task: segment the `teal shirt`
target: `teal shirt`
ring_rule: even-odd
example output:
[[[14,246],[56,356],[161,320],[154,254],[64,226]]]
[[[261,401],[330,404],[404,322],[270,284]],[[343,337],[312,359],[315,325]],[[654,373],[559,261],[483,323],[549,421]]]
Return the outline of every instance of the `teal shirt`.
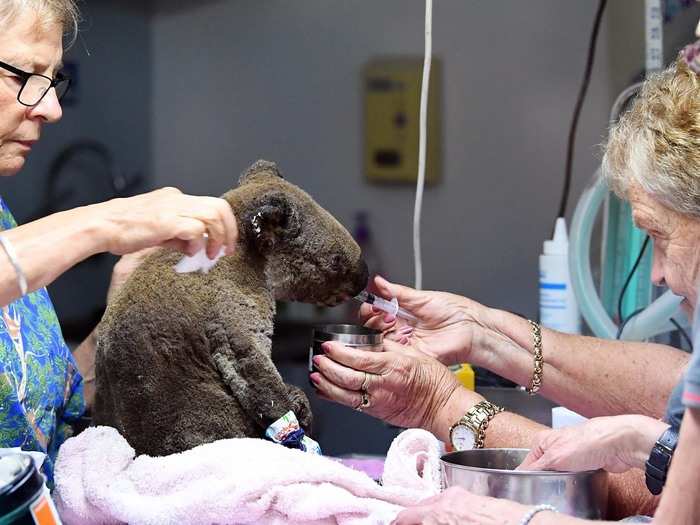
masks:
[[[48,454],[42,468],[51,486],[53,481],[53,466],[59,447],[70,435],[71,430],[70,423],[77,421],[85,411],[82,380],[70,350],[64,341],[57,317],[46,289],[41,289],[26,295],[7,306],[1,307],[0,330],[0,447],[20,447],[25,450],[39,451]],[[17,227],[16,221],[0,197],[0,229],[5,230]]]

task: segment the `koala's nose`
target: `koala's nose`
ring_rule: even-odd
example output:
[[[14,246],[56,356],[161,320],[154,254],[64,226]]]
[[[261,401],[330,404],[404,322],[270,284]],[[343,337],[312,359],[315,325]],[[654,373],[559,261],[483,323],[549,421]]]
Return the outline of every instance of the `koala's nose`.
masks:
[[[364,260],[360,259],[357,270],[355,274],[354,284],[354,288],[352,292],[353,296],[358,294],[358,293],[366,288],[369,275],[368,266]]]

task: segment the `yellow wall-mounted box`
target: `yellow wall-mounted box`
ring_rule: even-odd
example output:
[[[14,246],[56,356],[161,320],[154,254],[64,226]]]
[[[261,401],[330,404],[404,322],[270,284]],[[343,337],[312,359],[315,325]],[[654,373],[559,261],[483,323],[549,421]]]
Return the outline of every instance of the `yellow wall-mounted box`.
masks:
[[[369,62],[363,72],[365,133],[364,148],[365,175],[370,181],[383,182],[416,182],[418,170],[420,96],[423,71],[423,59],[404,58],[377,60]],[[440,95],[442,90],[441,81],[441,63],[433,58],[430,79],[428,103],[426,176],[426,183],[434,183],[439,180],[441,167],[441,134]]]

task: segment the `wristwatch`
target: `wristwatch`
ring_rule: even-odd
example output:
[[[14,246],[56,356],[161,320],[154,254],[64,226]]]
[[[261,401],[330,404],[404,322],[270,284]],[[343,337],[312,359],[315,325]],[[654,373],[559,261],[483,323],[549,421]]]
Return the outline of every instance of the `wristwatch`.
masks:
[[[678,439],[678,433],[670,426],[661,436],[655,444],[646,463],[646,467],[645,476],[647,488],[652,494],[657,495],[662,492],[673,455]]]
[[[472,407],[469,411],[450,427],[449,435],[452,446],[456,451],[484,448],[485,432],[491,419],[504,410],[503,408],[486,401],[481,401]]]

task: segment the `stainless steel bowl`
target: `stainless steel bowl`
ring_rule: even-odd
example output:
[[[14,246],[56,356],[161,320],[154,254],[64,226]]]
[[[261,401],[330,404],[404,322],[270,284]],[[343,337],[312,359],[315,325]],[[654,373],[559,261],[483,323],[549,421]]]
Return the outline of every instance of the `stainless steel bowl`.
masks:
[[[553,505],[559,512],[578,517],[592,519],[600,519],[604,517],[607,503],[608,485],[607,475],[603,470],[579,472],[520,471],[514,470],[523,460],[528,453],[528,449],[476,449],[445,454],[441,459],[443,478],[445,486],[462,486],[474,494],[509,499],[528,505],[547,504]]]
[[[327,324],[314,326],[312,336],[312,340],[309,351],[309,372],[313,372],[315,368],[312,360],[314,355],[323,354],[321,346],[325,341],[337,341],[347,346],[356,348],[373,349],[379,349],[382,343],[383,336],[382,332],[358,325],[348,324]]]

